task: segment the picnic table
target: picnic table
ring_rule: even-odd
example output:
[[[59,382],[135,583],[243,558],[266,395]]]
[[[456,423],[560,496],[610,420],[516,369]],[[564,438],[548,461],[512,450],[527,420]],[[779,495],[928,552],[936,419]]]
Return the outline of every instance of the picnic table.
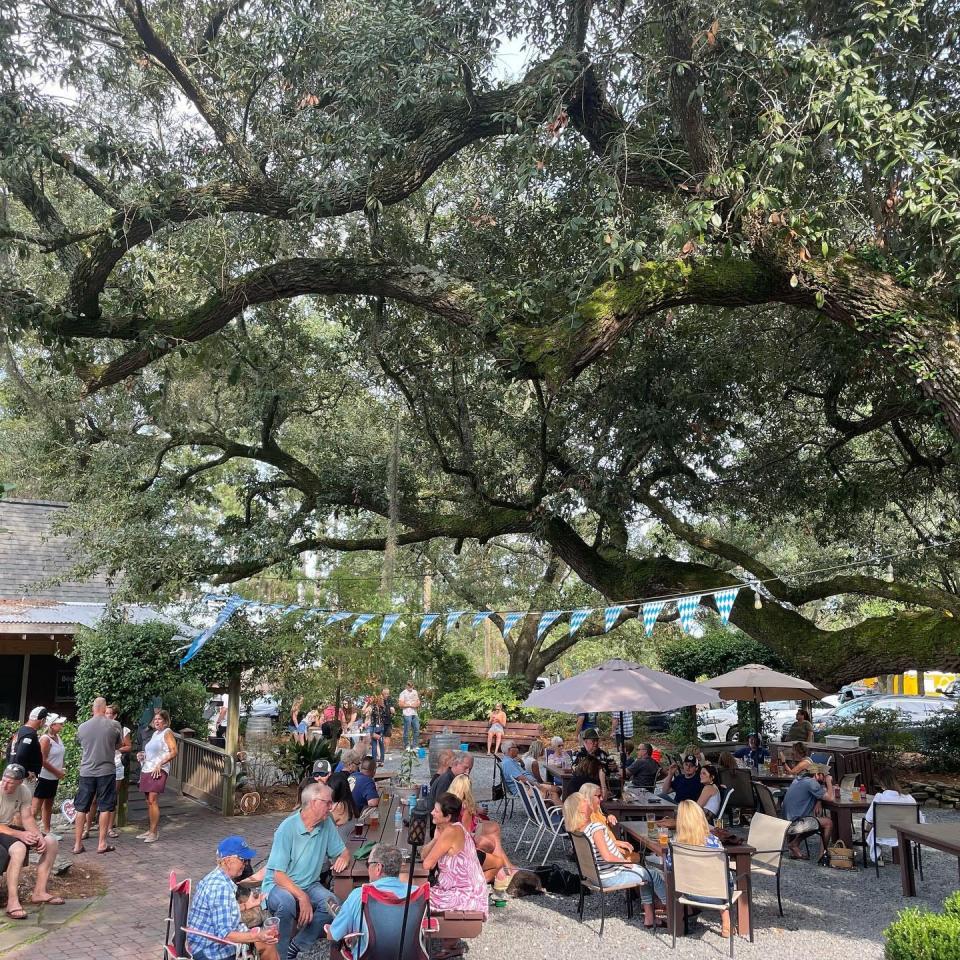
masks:
[[[925,845],[960,858],[960,824],[952,823],[939,823],[935,824],[894,824],[898,841],[902,890],[903,896],[916,897],[916,889],[912,843]]]
[[[628,820],[651,813],[666,817],[675,817],[677,805],[664,797],[649,792],[645,797],[638,794],[627,794],[621,799],[611,799],[602,802],[601,807],[605,813],[614,815],[620,820]]]
[[[751,860],[757,849],[737,839],[723,843],[723,850],[734,864],[736,877],[736,887],[743,892],[737,903],[737,931],[742,936],[748,935],[751,928],[752,885],[751,876]],[[662,859],[664,851],[658,837],[649,835],[647,821],[622,821],[617,825],[623,837],[642,849]],[[668,904],[674,902],[675,889],[672,871],[663,863],[663,871],[666,884]],[[676,915],[675,919],[677,935],[683,936],[683,905],[675,904]]]
[[[751,779],[772,788],[777,789],[788,786],[792,783],[795,778],[788,774],[777,774],[756,772],[751,768]]]
[[[853,812],[865,813],[873,801],[873,796],[869,795],[862,800],[857,794],[856,799],[845,799],[837,800],[825,794],[819,802],[829,814],[833,823],[833,831],[835,839],[843,841],[847,847],[853,848]]]
[[[564,767],[552,761],[548,761],[545,765],[547,770],[550,775],[559,779],[564,782],[574,776],[574,772],[572,767]]]

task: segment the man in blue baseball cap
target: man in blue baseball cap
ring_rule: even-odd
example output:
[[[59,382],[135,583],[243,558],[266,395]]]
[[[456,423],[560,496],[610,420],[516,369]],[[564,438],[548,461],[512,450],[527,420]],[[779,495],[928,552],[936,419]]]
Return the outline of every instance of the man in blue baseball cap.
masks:
[[[260,960],[278,960],[276,928],[251,931],[242,923],[235,879],[243,873],[246,862],[256,856],[256,851],[249,847],[242,836],[232,835],[222,840],[217,847],[217,866],[199,882],[191,904],[186,927],[199,932],[187,934],[187,945],[194,960],[226,960],[235,956],[235,944],[254,944]],[[245,901],[243,909],[250,909],[259,905],[264,898],[260,893],[253,893]]]

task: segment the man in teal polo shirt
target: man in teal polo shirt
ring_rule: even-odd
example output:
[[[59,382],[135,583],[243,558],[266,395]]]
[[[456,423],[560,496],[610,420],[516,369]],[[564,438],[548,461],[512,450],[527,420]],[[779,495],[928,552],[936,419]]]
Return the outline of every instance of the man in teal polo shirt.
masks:
[[[332,805],[332,791],[324,783],[313,783],[303,790],[300,810],[284,820],[277,829],[261,888],[266,897],[269,910],[280,919],[278,949],[280,960],[294,960],[301,951],[308,948],[320,937],[325,922],[335,915],[339,903],[332,893],[318,881],[326,858],[334,859],[333,870],[345,870],[351,859],[329,813]]]

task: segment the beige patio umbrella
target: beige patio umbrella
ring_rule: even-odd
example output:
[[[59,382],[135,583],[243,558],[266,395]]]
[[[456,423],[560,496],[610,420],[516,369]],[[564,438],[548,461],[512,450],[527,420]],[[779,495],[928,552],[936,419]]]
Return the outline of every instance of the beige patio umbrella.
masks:
[[[807,681],[778,672],[767,666],[756,664],[748,664],[738,669],[706,681],[705,684],[717,690],[723,699],[751,701],[756,704],[756,730],[760,732],[759,703],[768,701],[786,699],[819,699],[826,695]]]

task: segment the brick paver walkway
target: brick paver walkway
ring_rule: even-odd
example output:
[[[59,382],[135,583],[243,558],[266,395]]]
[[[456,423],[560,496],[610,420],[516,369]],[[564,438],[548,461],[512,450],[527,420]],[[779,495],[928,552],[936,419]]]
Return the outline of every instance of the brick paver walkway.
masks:
[[[31,944],[10,951],[3,957],[27,957],[36,960],[139,960],[161,957],[168,898],[168,876],[172,869],[179,878],[190,877],[196,882],[214,866],[216,842],[232,832],[242,833],[264,858],[282,814],[226,819],[199,805],[179,803],[175,818],[164,818],[161,824],[161,841],[148,845],[134,839],[143,828],[138,825],[123,829],[115,852],[101,857],[92,852],[96,845],[88,845],[88,852],[74,859],[97,864],[108,876],[108,892],[105,896],[74,920]],[[70,848],[65,837],[64,847],[68,853]]]

